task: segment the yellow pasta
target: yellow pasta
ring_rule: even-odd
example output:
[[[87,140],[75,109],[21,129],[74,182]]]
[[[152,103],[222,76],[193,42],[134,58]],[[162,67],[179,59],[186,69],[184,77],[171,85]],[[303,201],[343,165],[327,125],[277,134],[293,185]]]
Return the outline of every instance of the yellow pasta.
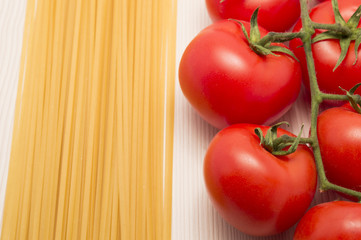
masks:
[[[1,235],[1,240],[26,239],[167,239],[171,239],[173,133],[174,107],[176,0],[103,0],[28,0],[13,135],[12,147]]]

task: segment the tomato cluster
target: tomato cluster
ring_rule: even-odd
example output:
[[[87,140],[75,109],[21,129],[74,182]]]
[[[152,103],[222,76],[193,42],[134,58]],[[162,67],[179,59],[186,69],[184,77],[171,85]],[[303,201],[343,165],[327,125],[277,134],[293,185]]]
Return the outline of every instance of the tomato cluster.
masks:
[[[361,42],[361,32],[359,23],[361,12],[361,0],[317,1],[309,15],[314,27],[313,41],[308,53],[304,48],[304,38],[297,34],[303,31],[299,0],[206,0],[207,8],[214,23],[203,30],[191,41],[183,54],[179,67],[179,79],[181,88],[186,98],[203,119],[220,130],[210,143],[204,161],[204,176],[206,188],[214,207],[227,222],[246,234],[258,236],[266,236],[284,232],[299,221],[293,239],[361,239],[361,203],[351,202],[360,199],[361,186],[361,98],[354,86],[361,81],[361,53],[358,49]],[[300,92],[302,81],[311,94],[313,105],[329,100],[349,100],[351,104],[331,107],[320,114],[314,112],[310,137],[302,139],[285,130],[278,128],[280,124],[271,125],[290,109]],[[308,210],[315,194],[318,179],[317,172],[322,187],[340,191],[348,200],[320,204]],[[272,38],[268,31],[287,31],[294,25],[293,30]],[[289,48],[281,42],[290,39]],[[309,56],[312,52],[311,65]]]

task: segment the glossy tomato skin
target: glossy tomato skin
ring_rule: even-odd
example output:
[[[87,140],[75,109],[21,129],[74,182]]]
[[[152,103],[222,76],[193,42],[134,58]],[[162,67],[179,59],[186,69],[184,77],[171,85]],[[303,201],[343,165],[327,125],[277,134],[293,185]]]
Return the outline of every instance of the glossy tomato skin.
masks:
[[[359,77],[361,74],[361,50],[358,51],[358,62],[354,65],[355,58],[354,47],[354,41],[352,41],[345,59],[337,69],[333,71],[341,52],[340,48],[339,41],[335,40],[324,40],[319,42],[312,44],[312,49],[316,73],[318,83],[321,90],[328,93],[332,93],[343,94],[343,93],[339,86],[347,90],[349,90],[360,81]],[[327,1],[317,5],[311,10],[310,15],[311,19],[315,22],[329,24],[335,23],[331,1]],[[290,47],[301,62],[302,70],[305,84],[309,89],[309,81],[304,49],[299,47],[303,44],[300,39],[295,39],[290,42]],[[345,18],[346,22],[361,4],[361,0],[341,0],[339,3],[340,14]],[[296,32],[300,31],[302,27],[301,21],[298,21],[295,26],[293,31]],[[322,32],[320,30],[316,30],[316,35]]]
[[[318,118],[318,124],[317,131],[320,149],[323,162],[327,177],[330,182],[359,191],[361,191],[361,120],[361,115],[357,113],[348,104],[341,107],[330,108],[321,113]]]
[[[259,138],[255,135],[254,129],[259,126],[250,124],[236,124],[222,130],[212,140],[206,154],[204,162],[204,175],[206,187],[214,207],[227,222],[246,234],[260,236],[276,234],[286,230],[297,222],[302,216],[309,206],[315,193],[317,177],[312,153],[306,145],[300,145],[295,153],[286,156],[276,157],[263,148],[259,142]],[[287,134],[293,136],[286,130],[278,129],[279,135]],[[264,135],[268,128],[261,126]]]
[[[244,122],[259,124],[269,124],[277,119],[287,112],[299,94],[301,83],[301,68],[297,61],[285,54],[261,56],[252,51],[241,29],[241,25],[235,21],[229,20],[224,20],[213,24],[202,31],[193,39],[184,52],[179,67],[179,80],[182,91],[191,104],[204,119],[217,128],[223,128],[232,124]],[[249,23],[244,22],[245,27],[249,31]],[[261,35],[265,35],[266,31],[261,28]]]
[[[209,14],[213,21],[232,18],[246,21],[250,21],[253,12],[259,7],[258,20],[258,24],[270,31],[282,32],[291,28],[298,19],[300,15],[300,5],[299,0],[225,0],[222,2],[219,0],[206,0],[207,9]]]
[[[342,201],[334,201],[320,204],[310,209],[301,220],[298,224],[294,236],[294,240],[357,240],[361,239],[361,204],[352,202]]]

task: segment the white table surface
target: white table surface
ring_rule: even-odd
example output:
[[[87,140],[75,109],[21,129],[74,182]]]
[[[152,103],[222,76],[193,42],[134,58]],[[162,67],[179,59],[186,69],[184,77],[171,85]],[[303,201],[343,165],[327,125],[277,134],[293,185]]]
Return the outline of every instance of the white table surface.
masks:
[[[177,81],[176,89],[175,116],[173,190],[172,240],[198,240],[273,239],[292,239],[294,227],[288,231],[276,236],[261,238],[247,236],[241,233],[223,221],[211,205],[205,190],[202,173],[203,159],[208,144],[217,131],[199,117],[186,101],[182,94]],[[0,0],[0,228],[1,230],[2,217],[11,143],[11,138],[20,62],[23,28],[25,16],[26,0]],[[200,30],[211,23],[207,13],[204,0],[178,0],[177,45],[177,65],[186,46]],[[305,123],[304,135],[308,133],[310,116],[307,105],[307,100],[302,93],[295,105],[282,119],[290,122],[291,126],[288,130],[295,133],[299,131],[301,124]],[[317,193],[312,205],[333,199],[337,196],[332,193]]]

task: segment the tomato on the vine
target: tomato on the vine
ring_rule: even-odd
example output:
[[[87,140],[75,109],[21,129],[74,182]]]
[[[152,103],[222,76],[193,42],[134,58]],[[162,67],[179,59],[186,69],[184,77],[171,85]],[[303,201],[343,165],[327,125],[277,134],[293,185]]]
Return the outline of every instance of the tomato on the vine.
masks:
[[[269,54],[265,56],[259,55],[251,49],[239,22],[231,20],[225,20],[214,23],[203,30],[190,42],[182,57],[179,68],[179,80],[182,91],[191,104],[206,121],[218,128],[223,128],[234,123],[243,123],[268,124],[276,120],[289,110],[299,94],[301,83],[301,69],[299,63],[289,55],[276,52],[277,56]],[[243,21],[245,28],[249,32],[250,24]],[[261,28],[260,33],[262,37],[268,32]],[[276,46],[284,46],[283,44],[275,43]]]
[[[332,202],[329,202],[317,205],[309,210],[302,218],[298,224],[293,239],[298,240],[310,239],[315,240],[337,240],[341,239],[346,240],[357,240],[361,239],[361,204],[352,202],[342,201],[336,201]]]
[[[293,25],[298,19],[300,15],[300,5],[299,0],[257,0],[259,1],[251,0],[206,0],[207,7],[210,17],[215,21],[221,19],[226,19],[231,18],[241,20],[249,21],[253,12],[259,7],[259,15],[258,20],[259,24],[268,30],[280,32],[285,31],[292,27]]]
[[[339,40],[329,39],[327,40],[323,40],[312,44],[312,49],[317,79],[320,90],[329,93],[333,93],[342,94],[343,92],[339,87],[349,90],[360,81],[361,71],[361,50],[358,51],[358,59],[355,64],[355,51],[354,49],[355,41],[352,41],[349,48],[345,59],[334,72],[334,68],[341,54],[341,50]],[[331,24],[335,23],[335,19],[332,7],[331,1],[326,1],[315,6],[310,13],[310,17],[314,22],[326,24]],[[298,46],[302,46],[302,41],[299,39],[293,39],[290,43],[290,47],[293,51],[301,63],[304,80],[306,86],[309,87],[309,83],[307,65],[304,50]],[[338,3],[341,16],[347,21],[361,4],[361,0],[343,0]],[[294,32],[299,32],[302,27],[301,21],[298,21],[294,28]],[[325,31],[316,30],[315,36]]]
[[[317,132],[321,154],[327,179],[331,182],[338,185],[358,191],[361,191],[361,114],[357,113],[350,105],[347,104],[341,107],[330,108],[321,113],[318,118]]]
[[[310,205],[316,189],[317,175],[312,151],[305,145],[299,145],[295,152],[284,156],[275,156],[265,149],[260,143],[260,139],[255,133],[255,128],[259,127],[265,135],[269,127],[247,124],[235,124],[220,131],[211,142],[207,151],[204,162],[204,175],[206,187],[214,207],[227,222],[246,234],[262,236],[275,234],[286,230],[297,222],[302,216]],[[286,130],[278,129],[278,136],[284,135],[295,136]]]

